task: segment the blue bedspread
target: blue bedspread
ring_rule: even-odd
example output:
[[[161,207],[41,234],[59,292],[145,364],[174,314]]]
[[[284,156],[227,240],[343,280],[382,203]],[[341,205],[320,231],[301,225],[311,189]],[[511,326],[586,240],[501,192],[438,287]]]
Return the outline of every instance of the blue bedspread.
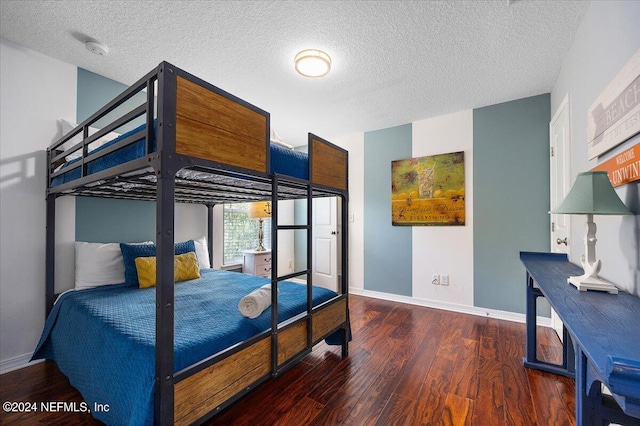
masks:
[[[307,180],[309,177],[308,155],[306,153],[289,149],[276,144],[270,144],[270,155],[271,173],[276,173]],[[146,139],[142,139],[88,163],[87,170],[88,175],[113,167],[144,156],[145,150]],[[53,187],[78,179],[81,175],[81,168],[76,168],[67,172],[57,176],[52,180],[51,185]],[[146,128],[146,124],[144,124],[124,134],[89,152],[91,154],[97,152],[115,144],[128,137]],[[64,164],[63,168],[81,161],[79,158]],[[156,150],[156,143],[155,138],[152,142],[152,151]]]
[[[155,364],[155,288],[143,289],[121,285],[114,285],[62,294],[47,319],[43,333],[32,359],[52,359],[80,392],[90,408],[96,403],[109,404],[109,412],[92,413],[95,417],[109,424],[130,425],[152,424]],[[269,282],[268,279],[232,272],[213,270],[202,270],[202,279],[175,283],[175,321],[174,370],[177,371],[271,327],[271,310],[267,309],[257,319],[249,319],[241,315],[237,307],[241,298],[253,290]],[[306,286],[285,281],[279,283],[278,320],[283,321],[306,310]],[[337,293],[317,287],[313,287],[314,306],[333,298]]]

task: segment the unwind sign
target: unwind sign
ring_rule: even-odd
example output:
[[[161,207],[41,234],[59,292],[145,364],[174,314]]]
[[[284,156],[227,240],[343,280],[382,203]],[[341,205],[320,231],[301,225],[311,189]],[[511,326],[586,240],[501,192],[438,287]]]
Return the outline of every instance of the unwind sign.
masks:
[[[640,142],[634,146],[611,159],[595,167],[592,171],[606,171],[613,186],[616,187],[629,183],[640,180]]]

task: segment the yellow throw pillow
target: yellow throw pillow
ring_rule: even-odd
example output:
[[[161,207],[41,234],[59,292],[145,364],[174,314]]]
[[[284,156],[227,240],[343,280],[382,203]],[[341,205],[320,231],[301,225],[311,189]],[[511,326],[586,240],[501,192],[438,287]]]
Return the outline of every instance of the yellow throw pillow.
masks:
[[[198,260],[194,251],[174,256],[174,278],[175,282],[183,281],[193,279],[200,278]],[[139,283],[139,288],[146,288],[156,286],[156,257],[138,257],[134,259],[136,267]]]

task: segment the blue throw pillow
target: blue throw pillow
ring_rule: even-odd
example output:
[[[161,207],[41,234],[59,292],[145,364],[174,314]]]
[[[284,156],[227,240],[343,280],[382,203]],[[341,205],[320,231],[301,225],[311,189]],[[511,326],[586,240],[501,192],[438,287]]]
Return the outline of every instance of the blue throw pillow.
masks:
[[[140,257],[147,257],[156,256],[156,244],[134,244],[120,243],[120,248],[122,253],[125,269],[125,283],[130,286],[139,287],[138,276],[135,262],[135,258]],[[195,252],[195,244],[193,240],[188,240],[188,241],[177,243],[175,245],[174,255],[184,254],[190,252]]]

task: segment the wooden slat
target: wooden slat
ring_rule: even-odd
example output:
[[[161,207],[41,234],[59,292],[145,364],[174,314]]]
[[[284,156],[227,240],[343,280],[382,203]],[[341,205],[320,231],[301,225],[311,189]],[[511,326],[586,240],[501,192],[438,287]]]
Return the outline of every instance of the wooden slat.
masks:
[[[348,186],[348,179],[347,172],[348,158],[347,153],[327,144],[319,139],[311,137],[311,148],[312,152],[311,159],[312,163],[311,167],[312,173],[311,179],[312,183],[339,189],[346,190]]]
[[[182,77],[177,76],[176,110],[176,152],[182,154],[265,173],[267,172],[267,151],[268,147],[267,134],[268,120],[266,116]]]
[[[189,424],[218,406],[265,375],[270,372],[271,348],[271,337],[259,341],[253,345],[227,358],[176,384],[174,389],[175,395],[174,417],[176,424]]]
[[[307,323],[305,319],[290,327],[283,331],[278,333],[278,365],[281,365],[303,350],[306,346]]]
[[[313,316],[312,325],[312,337],[314,341],[320,338],[330,331],[346,321],[346,300],[343,299],[321,310]]]

